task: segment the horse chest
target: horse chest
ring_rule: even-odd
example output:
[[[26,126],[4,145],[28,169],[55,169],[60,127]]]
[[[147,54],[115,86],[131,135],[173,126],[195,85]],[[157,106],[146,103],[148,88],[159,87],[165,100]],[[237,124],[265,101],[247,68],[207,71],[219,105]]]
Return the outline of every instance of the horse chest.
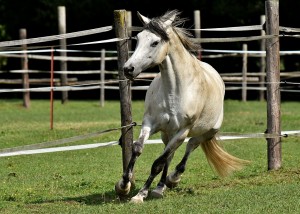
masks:
[[[153,105],[149,105],[147,111],[148,112],[147,117],[150,117],[153,122],[153,127],[157,127],[158,130],[166,131],[171,130],[177,130],[186,123],[186,119],[185,115],[182,114],[182,110],[176,105],[168,103],[164,101],[160,103],[154,102],[150,103]]]

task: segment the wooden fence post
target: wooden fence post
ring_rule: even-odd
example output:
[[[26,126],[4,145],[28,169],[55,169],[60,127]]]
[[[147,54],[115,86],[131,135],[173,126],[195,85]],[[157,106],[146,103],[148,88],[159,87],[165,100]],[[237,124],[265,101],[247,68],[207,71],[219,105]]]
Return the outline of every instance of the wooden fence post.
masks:
[[[51,86],[50,95],[50,129],[53,130],[53,125],[54,117],[53,119],[54,113],[54,92],[53,88],[54,84],[53,79],[54,81],[54,55],[53,46],[51,49],[51,53],[50,76],[50,88]]]
[[[131,37],[132,35],[132,29],[131,31],[132,23],[132,15],[131,11],[126,11],[126,21],[127,33],[128,37]],[[128,51],[131,51],[132,49],[132,41],[131,39],[127,41],[128,45]],[[132,98],[132,91],[130,88],[130,95]]]
[[[245,102],[247,101],[247,54],[248,48],[247,44],[243,44],[243,52],[244,50],[243,56],[243,60],[242,77],[242,101]]]
[[[266,64],[266,59],[265,55],[261,55],[260,60],[260,71],[261,75],[259,77],[260,86],[261,88],[265,87],[264,81],[265,82]],[[260,40],[260,49],[261,51],[265,51],[266,49],[266,44],[264,39]],[[259,100],[261,101],[265,101],[265,92],[264,90],[260,90],[259,93]],[[263,25],[264,25],[266,20],[265,15],[262,15],[260,18],[260,24]],[[261,30],[261,36],[265,36],[265,31],[263,30]]]
[[[22,81],[23,89],[29,89],[30,87],[29,80],[29,76],[28,72],[23,72],[22,75]],[[25,91],[24,93],[23,91],[23,105],[25,108],[29,108],[30,106],[30,93],[29,91]],[[21,62],[22,70],[28,70],[28,60],[27,53],[24,53],[23,56],[23,58],[21,58]],[[27,37],[27,32],[25,28],[19,30],[20,39],[26,39]],[[22,45],[22,50],[27,50],[27,45],[25,44]]]
[[[121,118],[121,126],[132,124],[131,104],[130,81],[125,78],[123,71],[123,67],[125,63],[128,59],[128,46],[127,39],[117,42],[118,61],[119,79],[120,96]],[[131,157],[132,152],[133,132],[132,126],[129,128],[122,128],[122,135],[121,140],[123,163],[123,172],[125,172]],[[126,10],[114,10],[114,22],[116,37],[121,39],[129,37],[127,34],[126,23],[127,14],[126,16]]]
[[[66,32],[66,11],[64,6],[59,6],[58,9],[58,20],[59,34],[65,34]],[[61,75],[61,86],[67,86],[68,84],[67,74],[63,73]],[[62,96],[61,101],[63,104],[68,101],[68,91],[62,91]],[[61,71],[67,71],[67,61],[65,60],[61,60],[60,63],[60,67]],[[66,50],[66,39],[64,38],[62,39],[60,39],[60,48]],[[62,57],[66,57],[67,55],[67,53],[63,51],[64,52],[60,52],[60,54]]]
[[[194,13],[194,27],[195,25],[194,29],[201,29],[201,23],[200,10],[195,10]],[[195,38],[200,38],[201,36],[201,31],[197,30],[195,30]],[[198,59],[201,60],[201,47],[202,49],[200,42],[199,44],[200,50],[198,52]]]
[[[105,83],[104,85],[105,79],[105,49],[102,49],[101,52],[101,60],[100,77],[101,84],[100,93],[100,106],[103,107],[104,107],[105,97]]]
[[[267,84],[267,132],[271,134],[281,134],[280,114],[280,70],[279,37],[274,38],[266,40],[266,52]],[[268,0],[265,2],[266,18],[266,35],[279,35],[279,0]],[[281,141],[280,137],[267,139],[268,145],[268,170],[279,169],[281,166]]]
[[[131,37],[132,35],[132,29],[131,31],[132,23],[132,15],[131,11],[127,11],[126,13],[127,17],[127,28],[129,28],[127,34],[128,32],[128,37]],[[130,40],[128,40],[128,50],[131,51],[132,49],[132,41]]]

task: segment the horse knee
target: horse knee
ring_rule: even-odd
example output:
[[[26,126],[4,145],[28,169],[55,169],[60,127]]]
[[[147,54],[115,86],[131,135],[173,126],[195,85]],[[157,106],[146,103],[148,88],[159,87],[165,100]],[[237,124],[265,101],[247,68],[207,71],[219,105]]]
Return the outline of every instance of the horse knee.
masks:
[[[165,166],[166,160],[163,159],[165,158],[159,158],[155,160],[152,166],[151,170],[151,174],[156,176],[158,174],[163,170],[164,166]]]
[[[142,154],[143,148],[143,144],[139,142],[135,142],[133,145],[132,151],[133,149],[133,154],[136,156],[140,156]]]

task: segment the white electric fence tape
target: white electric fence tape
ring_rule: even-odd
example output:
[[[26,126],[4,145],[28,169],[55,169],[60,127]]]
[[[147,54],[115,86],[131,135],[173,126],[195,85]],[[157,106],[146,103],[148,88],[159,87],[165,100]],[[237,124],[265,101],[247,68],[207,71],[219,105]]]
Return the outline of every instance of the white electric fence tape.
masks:
[[[0,153],[0,157],[6,157],[24,155],[36,154],[49,153],[63,151],[70,151],[87,149],[103,147],[108,146],[118,145],[120,143],[117,141],[111,141],[113,142],[101,143],[87,144],[83,145],[69,146],[51,148],[35,149],[18,151],[12,152]],[[232,135],[232,136],[226,134],[226,136],[219,136],[220,141],[221,140],[230,140],[256,138],[266,138],[276,137],[270,134],[259,133],[256,133],[252,134],[237,134],[236,136]],[[294,131],[283,131],[282,133],[282,137],[293,136],[300,136],[300,130],[296,130]],[[145,144],[163,144],[162,140],[158,139],[160,140],[147,140]],[[184,141],[186,142],[189,140],[188,138]],[[230,134],[235,134],[233,133],[227,133]]]

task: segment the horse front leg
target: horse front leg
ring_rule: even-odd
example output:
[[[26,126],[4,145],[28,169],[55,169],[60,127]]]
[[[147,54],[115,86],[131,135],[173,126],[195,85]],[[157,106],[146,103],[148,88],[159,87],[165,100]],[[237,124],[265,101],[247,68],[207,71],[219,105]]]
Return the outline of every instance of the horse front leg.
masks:
[[[163,198],[163,194],[166,188],[166,182],[169,166],[174,156],[174,153],[168,157],[168,158],[163,170],[161,178],[158,184],[155,189],[151,192],[151,196],[155,198]]]
[[[144,199],[148,196],[149,189],[155,177],[165,168],[167,170],[164,172],[167,173],[167,171],[168,167],[165,167],[167,163],[168,159],[171,160],[170,156],[171,157],[179,146],[182,144],[188,133],[187,129],[178,132],[172,139],[165,148],[162,154],[156,159],[152,165],[150,174],[142,189],[139,191],[137,195],[131,198],[131,202],[136,203],[142,203]],[[163,174],[163,178],[165,177]]]
[[[144,142],[149,138],[150,134],[150,128],[148,127],[142,127],[138,140],[133,143],[132,150],[132,155],[128,165],[121,179],[116,183],[115,188],[116,193],[121,196],[127,195],[130,191],[131,185],[131,178],[132,180],[134,166],[137,159],[142,153],[144,145]]]

